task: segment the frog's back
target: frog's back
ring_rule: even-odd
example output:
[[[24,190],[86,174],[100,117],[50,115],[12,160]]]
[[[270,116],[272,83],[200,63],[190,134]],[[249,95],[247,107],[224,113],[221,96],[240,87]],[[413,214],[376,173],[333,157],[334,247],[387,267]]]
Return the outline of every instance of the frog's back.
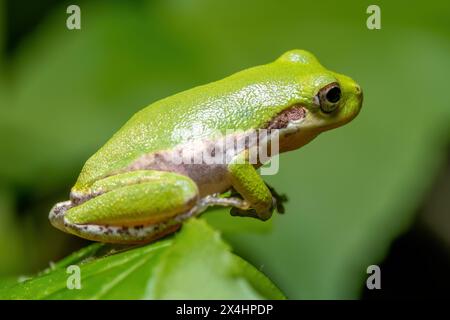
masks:
[[[125,167],[141,155],[171,149],[180,144],[201,138],[209,138],[218,133],[231,129],[245,130],[261,127],[267,119],[271,118],[287,104],[296,103],[301,100],[301,91],[294,76],[298,74],[298,67],[288,64],[279,64],[275,62],[242,71],[218,81],[191,89],[158,101],[139,111],[100,149],[86,162],[75,186],[76,189],[82,189],[89,186],[93,182],[113,172]]]

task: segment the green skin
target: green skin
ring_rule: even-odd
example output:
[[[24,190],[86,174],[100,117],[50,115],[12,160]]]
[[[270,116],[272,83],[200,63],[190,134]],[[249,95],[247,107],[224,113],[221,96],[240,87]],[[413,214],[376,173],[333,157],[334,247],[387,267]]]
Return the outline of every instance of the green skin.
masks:
[[[233,207],[231,214],[254,217],[263,220],[269,219],[277,205],[274,195],[256,171],[260,164],[251,164],[248,160],[248,148],[238,151],[231,161],[222,165],[188,164],[176,164],[169,162],[163,156],[170,156],[189,146],[200,152],[208,145],[219,140],[217,133],[232,129],[249,132],[265,128],[279,128],[279,153],[299,148],[315,138],[319,133],[342,125],[353,119],[359,113],[362,103],[362,90],[351,78],[325,69],[311,53],[301,50],[291,50],[272,63],[244,70],[219,81],[191,89],[153,103],[136,114],[98,151],[87,161],[71,191],[70,200],[56,204],[50,212],[49,219],[54,226],[62,230],[91,240],[118,243],[139,243],[148,242],[176,230],[185,219],[199,214],[209,206],[219,205]],[[285,119],[294,106],[303,110],[302,116],[279,124],[278,119]],[[176,134],[180,129],[200,128],[188,136]],[[330,88],[341,89],[338,97],[329,94]],[[223,195],[232,189],[233,195]]]

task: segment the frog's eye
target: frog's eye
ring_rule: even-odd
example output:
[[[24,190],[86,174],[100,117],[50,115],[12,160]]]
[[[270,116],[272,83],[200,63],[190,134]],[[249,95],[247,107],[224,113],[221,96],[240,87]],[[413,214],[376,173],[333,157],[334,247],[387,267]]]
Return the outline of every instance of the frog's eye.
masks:
[[[338,83],[331,83],[320,90],[315,99],[318,103],[322,112],[326,113],[330,113],[336,110],[339,104],[341,97],[341,90]]]

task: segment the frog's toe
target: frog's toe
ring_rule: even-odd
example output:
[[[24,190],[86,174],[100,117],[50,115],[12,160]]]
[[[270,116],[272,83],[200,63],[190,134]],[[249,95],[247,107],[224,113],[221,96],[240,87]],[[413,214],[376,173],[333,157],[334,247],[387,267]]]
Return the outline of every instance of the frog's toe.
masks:
[[[244,210],[237,208],[233,207],[232,209],[231,207],[230,213],[232,216],[249,217],[259,219],[257,220],[265,221],[271,218],[273,210],[272,208],[268,210],[264,211],[257,212],[256,210],[252,209]]]

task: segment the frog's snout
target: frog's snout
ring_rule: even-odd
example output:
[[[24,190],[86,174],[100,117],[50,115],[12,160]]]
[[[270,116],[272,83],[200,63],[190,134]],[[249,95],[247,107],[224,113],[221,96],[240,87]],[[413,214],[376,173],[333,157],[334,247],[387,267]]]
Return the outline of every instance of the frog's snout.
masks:
[[[363,98],[363,91],[360,85],[355,82],[353,82],[349,88],[350,100],[350,109],[353,110],[353,111],[355,117],[359,112],[362,106]]]
[[[357,84],[355,84],[355,93],[358,98],[361,102],[362,104],[363,98],[363,91],[361,87]]]

